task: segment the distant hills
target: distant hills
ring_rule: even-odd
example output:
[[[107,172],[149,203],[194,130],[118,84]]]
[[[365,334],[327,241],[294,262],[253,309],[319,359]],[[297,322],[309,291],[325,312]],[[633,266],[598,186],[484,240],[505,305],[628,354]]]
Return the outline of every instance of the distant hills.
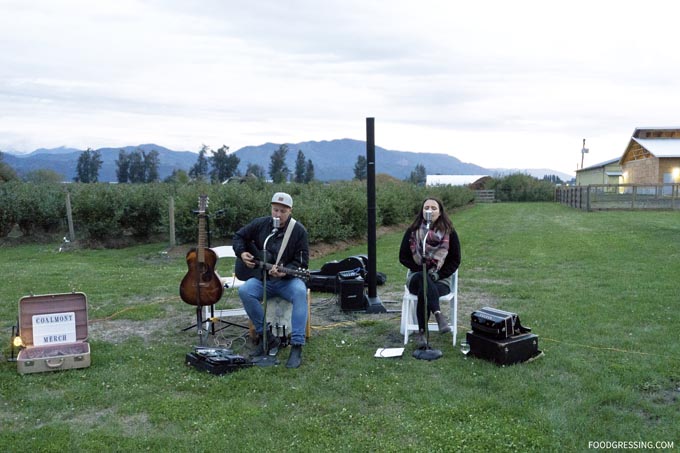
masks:
[[[492,175],[513,172],[524,172],[540,178],[547,174],[554,174],[566,181],[573,176],[552,170],[534,169],[487,169],[471,163],[465,163],[454,157],[445,154],[393,151],[375,146],[376,174],[387,174],[401,180],[408,178],[418,164],[423,165],[428,174],[457,174],[461,175],[480,174]],[[346,138],[328,141],[310,141],[293,144],[288,143],[287,166],[293,172],[295,168],[295,162],[299,149],[303,152],[306,160],[311,160],[314,166],[316,179],[321,181],[350,180],[354,178],[354,169],[358,156],[366,156],[366,142]],[[99,148],[103,162],[99,174],[99,181],[104,182],[116,182],[116,163],[121,149],[128,153],[137,150],[148,152],[155,149],[159,154],[159,175],[162,180],[173,173],[174,169],[188,171],[196,162],[198,153],[190,151],[175,151],[156,144],[145,144],[118,148]],[[38,149],[28,154],[3,153],[4,161],[22,175],[38,169],[49,169],[63,175],[65,181],[72,181],[75,176],[78,157],[85,150],[63,147],[49,149]],[[271,155],[281,144],[266,143],[259,146],[247,146],[233,152],[240,159],[239,170],[244,173],[249,163],[259,165],[268,171]]]

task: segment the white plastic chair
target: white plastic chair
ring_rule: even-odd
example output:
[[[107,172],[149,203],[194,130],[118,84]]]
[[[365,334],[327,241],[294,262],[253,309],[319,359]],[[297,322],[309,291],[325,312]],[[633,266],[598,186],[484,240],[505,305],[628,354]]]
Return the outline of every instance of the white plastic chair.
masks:
[[[419,328],[417,320],[416,307],[417,309],[417,295],[411,294],[405,284],[402,304],[400,332],[404,335],[404,344],[408,344],[408,338],[411,332],[418,332]],[[458,296],[457,292],[458,282],[458,270],[451,277],[450,292],[444,295],[439,298],[440,305],[449,304],[450,309],[449,318],[449,323],[452,333],[452,345],[456,346],[457,330],[457,314]],[[437,323],[428,323],[428,331],[439,331]]]
[[[214,306],[204,306],[203,320],[209,321],[213,317],[220,318],[225,318],[243,316],[247,316],[244,307],[233,309],[214,309]],[[222,274],[227,275],[226,277],[222,276],[219,269],[220,265],[217,265],[217,273],[220,277],[220,280],[227,291],[234,291],[234,289],[244,284],[245,282],[236,278],[234,271],[235,262],[231,266],[231,271],[223,271]],[[232,246],[219,246],[211,248],[217,255],[218,261],[224,258],[232,258],[237,259]]]

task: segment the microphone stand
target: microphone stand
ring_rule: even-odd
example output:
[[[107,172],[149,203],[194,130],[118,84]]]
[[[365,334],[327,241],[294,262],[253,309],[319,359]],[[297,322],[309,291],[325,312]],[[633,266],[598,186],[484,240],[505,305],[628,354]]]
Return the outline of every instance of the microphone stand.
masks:
[[[268,340],[268,333],[269,327],[267,321],[267,272],[265,264],[263,274],[263,332],[262,336],[264,355],[253,361],[254,364],[261,367],[266,367],[280,364],[276,358],[276,354],[270,355]],[[278,233],[278,222],[274,221],[274,227],[269,236],[265,239],[263,247],[263,265],[267,262],[266,258],[268,241]]]
[[[426,210],[427,231],[423,239],[423,248],[422,269],[423,284],[422,288],[423,294],[423,319],[425,327],[426,343],[424,347],[415,350],[411,355],[417,359],[432,361],[440,358],[444,355],[441,350],[431,348],[429,344],[428,299],[427,301],[428,291],[428,284],[426,263],[425,250],[428,234],[429,234],[431,218],[431,211]]]

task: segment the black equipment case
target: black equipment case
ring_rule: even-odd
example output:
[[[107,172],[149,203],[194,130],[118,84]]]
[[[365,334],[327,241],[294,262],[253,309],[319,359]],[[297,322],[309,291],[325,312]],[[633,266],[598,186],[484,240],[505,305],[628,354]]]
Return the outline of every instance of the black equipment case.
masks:
[[[542,353],[538,348],[538,336],[531,333],[518,334],[508,338],[500,339],[491,338],[474,331],[469,331],[467,334],[467,341],[470,347],[470,355],[492,361],[499,365],[509,365],[523,362],[537,357]]]
[[[214,348],[198,348],[193,352],[186,354],[186,364],[199,370],[206,371],[212,374],[221,375],[252,366],[251,361],[239,355],[233,354],[230,350]]]
[[[320,292],[337,293],[337,274],[333,275],[324,275],[319,272],[321,271],[311,271],[308,286],[311,291]]]
[[[363,255],[356,255],[344,259],[340,261],[334,261],[328,262],[322,266],[320,270],[310,272],[309,288],[313,291],[338,293],[340,291],[339,280],[339,274],[342,273],[352,272],[361,277],[365,276],[368,258]]]
[[[532,330],[521,326],[518,314],[488,307],[483,308],[475,311],[471,315],[471,326],[473,331],[488,337],[498,339],[503,339],[511,337],[518,334],[527,333]]]

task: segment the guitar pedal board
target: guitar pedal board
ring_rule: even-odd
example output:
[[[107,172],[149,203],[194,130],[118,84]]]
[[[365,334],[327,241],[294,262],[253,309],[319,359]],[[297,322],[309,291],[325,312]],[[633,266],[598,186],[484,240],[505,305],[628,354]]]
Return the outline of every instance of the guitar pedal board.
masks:
[[[230,349],[196,347],[194,351],[186,355],[186,364],[199,370],[206,371],[212,374],[219,375],[226,374],[244,368],[252,366],[252,362],[240,355],[234,354]]]

